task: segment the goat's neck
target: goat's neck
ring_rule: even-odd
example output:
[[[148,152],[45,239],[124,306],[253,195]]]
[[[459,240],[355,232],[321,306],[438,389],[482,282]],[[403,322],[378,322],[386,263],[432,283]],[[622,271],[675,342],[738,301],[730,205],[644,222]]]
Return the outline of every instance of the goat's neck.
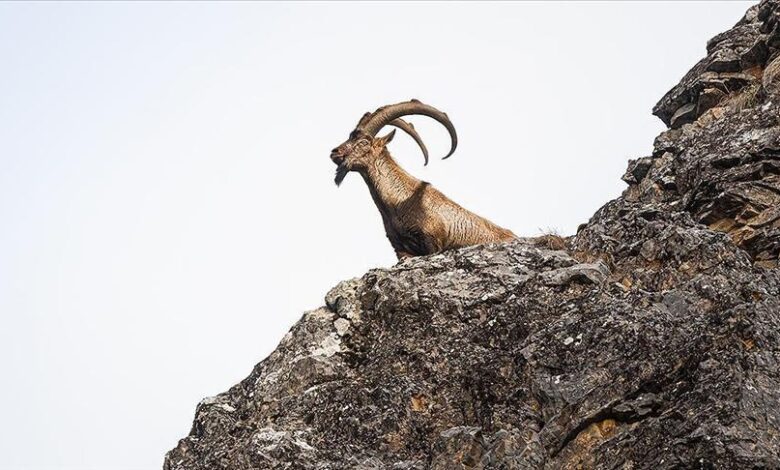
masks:
[[[415,192],[422,182],[409,174],[399,166],[386,149],[381,154],[362,174],[362,175],[379,210],[386,215],[392,215],[403,202],[407,201]]]

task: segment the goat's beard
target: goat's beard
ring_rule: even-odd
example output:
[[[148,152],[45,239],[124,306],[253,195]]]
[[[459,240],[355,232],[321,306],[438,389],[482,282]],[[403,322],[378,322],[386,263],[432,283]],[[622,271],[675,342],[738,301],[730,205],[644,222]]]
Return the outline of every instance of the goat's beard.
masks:
[[[335,179],[335,183],[337,186],[341,186],[340,185],[349,171],[344,165],[338,165],[336,171]]]

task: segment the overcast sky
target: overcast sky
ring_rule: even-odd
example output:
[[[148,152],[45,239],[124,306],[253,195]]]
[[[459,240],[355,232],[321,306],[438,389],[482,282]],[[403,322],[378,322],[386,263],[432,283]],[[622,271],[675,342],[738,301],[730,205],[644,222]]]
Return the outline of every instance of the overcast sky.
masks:
[[[454,200],[523,236],[550,230],[569,235],[604,203],[620,194],[627,159],[648,155],[662,123],[650,114],[652,106],[704,54],[706,40],[736,23],[750,3],[712,2],[453,4],[84,3],[1,3],[0,12],[0,364],[3,423],[0,427],[0,469],[152,469],[161,467],[164,453],[189,431],[198,400],[228,389],[269,353],[302,312],[321,305],[325,292],[339,281],[396,262],[363,180],[352,174],[336,189],[328,151],[344,140],[362,114],[384,104],[417,98],[448,113],[458,130],[461,145],[451,159],[439,160],[449,147],[445,130],[424,118],[413,118],[433,155],[427,168],[411,139],[399,133],[389,149],[409,172],[432,183]]]

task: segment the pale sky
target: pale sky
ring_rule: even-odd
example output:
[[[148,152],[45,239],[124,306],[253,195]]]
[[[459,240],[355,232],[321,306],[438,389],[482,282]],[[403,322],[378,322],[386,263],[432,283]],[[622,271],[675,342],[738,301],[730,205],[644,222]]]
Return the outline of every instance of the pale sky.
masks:
[[[364,111],[415,97],[448,113],[459,132],[460,147],[448,161],[439,160],[449,148],[445,130],[425,117],[411,118],[428,144],[432,159],[426,168],[413,141],[399,132],[389,149],[409,172],[434,184],[453,200],[523,236],[551,229],[568,236],[600,206],[621,193],[626,160],[648,155],[663,124],[650,114],[652,106],[705,52],[706,40],[736,23],[750,2],[360,4],[344,3],[0,3],[0,315],[0,400],[4,407],[0,438],[0,469],[152,469],[161,467],[164,453],[189,432],[196,404],[241,380],[268,354],[303,312],[321,305],[326,292],[339,281],[396,262],[363,180],[352,174],[336,189],[329,150],[344,140]]]

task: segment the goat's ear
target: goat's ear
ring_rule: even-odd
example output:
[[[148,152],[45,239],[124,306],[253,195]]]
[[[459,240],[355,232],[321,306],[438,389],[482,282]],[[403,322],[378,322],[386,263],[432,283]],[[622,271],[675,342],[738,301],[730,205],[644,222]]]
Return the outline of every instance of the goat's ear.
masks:
[[[382,146],[384,146],[389,143],[393,139],[396,132],[396,130],[394,129],[386,135],[378,139],[378,143]]]

